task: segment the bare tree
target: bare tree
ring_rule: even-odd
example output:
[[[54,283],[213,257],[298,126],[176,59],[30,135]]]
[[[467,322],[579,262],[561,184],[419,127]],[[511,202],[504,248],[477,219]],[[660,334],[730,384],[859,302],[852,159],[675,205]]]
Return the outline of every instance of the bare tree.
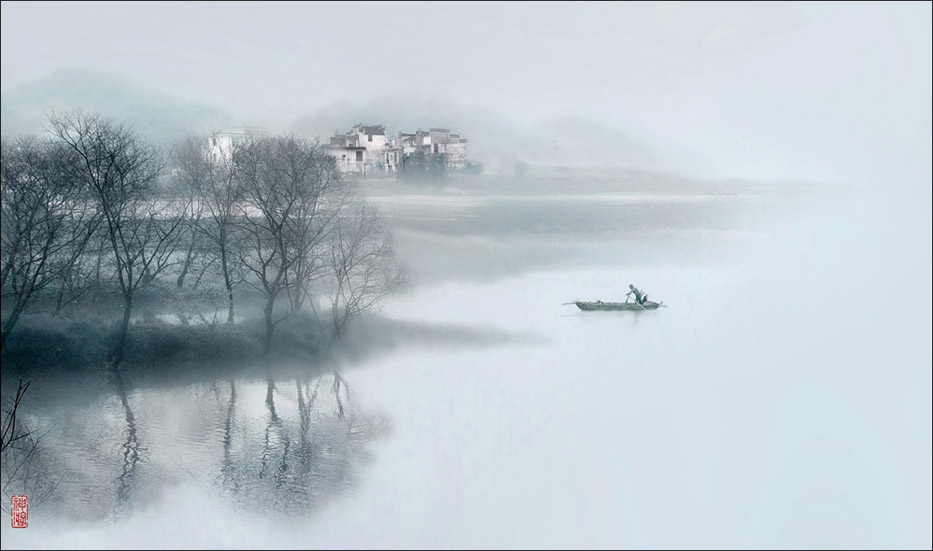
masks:
[[[194,226],[210,243],[214,252],[219,259],[219,266],[224,283],[228,301],[227,323],[234,323],[234,288],[242,279],[233,260],[233,252],[237,247],[237,237],[234,222],[237,211],[237,205],[243,195],[240,180],[236,178],[231,154],[218,146],[217,136],[191,137],[176,149],[180,185],[192,197]]]
[[[59,316],[68,305],[75,303],[86,294],[93,291],[100,292],[104,291],[112,286],[115,275],[112,264],[109,241],[104,232],[96,231],[91,234],[82,254],[75,256],[74,261],[68,265],[57,278],[55,298],[54,315]],[[89,205],[89,209],[96,213],[96,207]],[[100,216],[97,216],[98,223],[95,227],[99,230]]]
[[[329,197],[340,189],[341,182],[332,158],[321,151],[317,145],[291,137],[266,137],[251,140],[234,149],[233,158],[243,191],[243,200],[240,206],[240,224],[245,237],[242,257],[242,263],[253,277],[249,281],[265,298],[264,314],[265,324],[264,353],[269,351],[275,327],[287,318],[289,313],[276,317],[274,312],[276,300],[283,295],[303,294],[303,286],[315,268],[311,255],[316,245],[323,241],[329,226],[322,218],[329,209]]]
[[[73,165],[70,155],[61,145],[32,138],[22,138],[12,142],[3,141],[0,156],[0,172],[2,180],[2,242],[0,286],[4,303],[8,308],[8,315],[0,330],[0,349],[31,299],[56,278],[69,277],[76,261],[82,254],[99,220],[96,211],[88,207],[86,194],[73,175]]]
[[[376,208],[357,197],[346,204],[341,215],[336,219],[329,244],[328,265],[332,279],[331,314],[335,335],[338,339],[347,322],[352,318],[374,309],[393,290],[405,283],[405,274],[396,263],[391,236]]]
[[[176,287],[180,289],[184,287],[185,281],[189,273],[201,255],[198,249],[199,237],[197,227],[201,219],[202,213],[201,209],[191,209],[188,213],[189,217],[185,224],[181,224],[178,238],[180,242],[187,243],[184,256],[176,281]]]
[[[318,183],[318,200],[310,204],[302,205],[293,236],[295,260],[288,274],[288,291],[291,310],[296,313],[308,302],[313,306],[311,291],[312,283],[326,274],[328,242],[337,224],[339,218],[358,190],[348,181],[340,178],[332,158],[326,155],[313,165],[315,179]]]
[[[187,207],[157,197],[155,187],[164,164],[158,151],[144,142],[140,136],[129,128],[93,114],[74,113],[51,118],[52,131],[75,154],[78,168],[77,173],[90,192],[102,219],[102,228],[108,239],[124,309],[123,318],[107,360],[113,369],[121,363],[135,296],[140,288],[150,285],[158,274],[169,265],[178,242],[175,238]]]

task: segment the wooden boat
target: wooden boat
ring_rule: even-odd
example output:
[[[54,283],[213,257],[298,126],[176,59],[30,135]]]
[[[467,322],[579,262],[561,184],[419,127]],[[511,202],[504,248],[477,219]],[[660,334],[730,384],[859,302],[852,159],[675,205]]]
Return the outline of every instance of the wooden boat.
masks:
[[[643,304],[639,304],[635,302],[607,302],[597,301],[593,302],[579,301],[573,302],[580,310],[587,311],[636,311],[653,310],[657,309],[663,305],[663,301],[659,303],[651,301],[647,301]]]

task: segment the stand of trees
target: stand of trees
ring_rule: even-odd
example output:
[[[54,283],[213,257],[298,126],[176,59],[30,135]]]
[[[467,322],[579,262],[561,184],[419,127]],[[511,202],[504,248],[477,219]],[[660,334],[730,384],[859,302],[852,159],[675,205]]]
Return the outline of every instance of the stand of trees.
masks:
[[[106,362],[114,369],[121,364],[134,312],[150,318],[156,314],[139,303],[144,293],[160,297],[159,307],[173,310],[182,325],[197,319],[213,325],[219,311],[228,325],[237,322],[238,309],[258,300],[264,325],[263,351],[272,349],[276,326],[293,315],[306,310],[338,338],[349,320],[375,308],[404,278],[395,261],[390,235],[376,210],[362,198],[353,183],[341,177],[332,158],[315,143],[290,136],[257,136],[224,146],[211,136],[191,137],[167,152],[157,149],[131,128],[93,114],[73,113],[50,118],[51,137],[3,140],[0,167],[2,174],[2,278],[3,318],[0,348],[28,308],[59,315],[82,296],[116,297],[121,311]]]
[[[3,140],[0,155],[0,192],[2,196],[2,244],[0,248],[0,286],[5,317],[0,334],[0,348],[34,296],[58,281],[64,282],[74,277],[75,267],[99,225],[100,217],[90,205],[90,198],[75,178],[78,168],[76,160],[62,143],[29,137],[13,141]]]
[[[413,153],[407,154],[403,156],[401,166],[401,175],[407,180],[439,180],[445,178],[447,170],[446,167],[446,161],[444,155],[436,153],[428,154],[420,150]]]

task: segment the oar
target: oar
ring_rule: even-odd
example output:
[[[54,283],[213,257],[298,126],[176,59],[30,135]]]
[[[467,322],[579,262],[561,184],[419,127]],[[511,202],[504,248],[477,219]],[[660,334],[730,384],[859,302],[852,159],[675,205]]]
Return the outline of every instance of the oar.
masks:
[[[633,302],[637,305],[643,310],[648,310],[638,301],[637,297]],[[628,303],[628,294],[626,297],[626,303]]]

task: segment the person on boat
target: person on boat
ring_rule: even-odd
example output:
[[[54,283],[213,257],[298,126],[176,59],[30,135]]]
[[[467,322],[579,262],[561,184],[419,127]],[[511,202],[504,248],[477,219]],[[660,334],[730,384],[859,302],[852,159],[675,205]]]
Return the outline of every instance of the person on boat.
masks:
[[[644,298],[642,292],[631,284],[629,285],[630,291],[626,294],[626,298],[627,302],[630,296],[634,295],[636,303],[643,304]]]

